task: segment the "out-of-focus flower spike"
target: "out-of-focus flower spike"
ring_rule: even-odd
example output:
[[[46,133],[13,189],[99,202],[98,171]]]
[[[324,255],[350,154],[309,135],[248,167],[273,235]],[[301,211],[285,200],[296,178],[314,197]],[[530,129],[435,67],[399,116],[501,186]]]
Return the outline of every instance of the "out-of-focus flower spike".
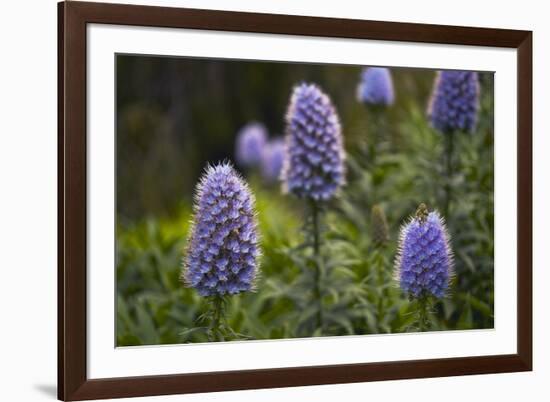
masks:
[[[266,127],[262,124],[257,122],[251,122],[241,128],[237,135],[236,143],[235,156],[237,162],[240,166],[247,167],[257,166],[261,161],[261,157],[263,149],[267,142],[268,134]]]
[[[479,95],[480,89],[479,84],[478,73],[469,71],[439,71],[436,77],[428,109],[428,117],[432,126],[439,131],[446,134],[452,133],[456,131],[469,132],[473,132],[477,123],[479,104]]]
[[[384,245],[388,243],[390,239],[389,233],[389,229],[386,217],[384,210],[381,205],[377,204],[372,207],[371,214],[371,220],[373,241],[379,245]]]
[[[276,138],[267,143],[264,147],[262,154],[261,173],[265,180],[272,182],[277,180],[280,176],[285,155],[285,143],[283,138]]]
[[[357,88],[357,97],[358,101],[367,104],[374,105],[389,106],[393,105],[395,98],[392,76],[390,71],[388,68],[378,67],[369,67],[362,70],[359,84]]]

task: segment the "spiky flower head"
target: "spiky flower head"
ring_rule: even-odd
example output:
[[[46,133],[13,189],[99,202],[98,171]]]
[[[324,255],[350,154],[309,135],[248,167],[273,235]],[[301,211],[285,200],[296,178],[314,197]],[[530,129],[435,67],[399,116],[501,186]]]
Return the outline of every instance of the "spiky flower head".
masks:
[[[262,151],[267,141],[268,135],[266,127],[262,124],[257,122],[250,122],[240,129],[237,135],[235,154],[236,160],[238,164],[244,167],[251,167],[257,165],[261,162],[261,157]]]
[[[369,67],[362,70],[359,84],[357,88],[357,97],[358,101],[367,104],[385,106],[391,106],[394,102],[394,91],[393,82],[390,70],[388,68],[378,67]]]
[[[194,211],[194,219],[190,232],[186,257],[184,261],[183,277],[186,284],[196,289],[201,296],[235,294],[253,289],[258,270],[259,248],[253,196],[248,186],[229,163],[222,163],[214,166],[208,166],[196,188]]]
[[[298,197],[319,201],[329,200],[345,182],[345,175],[343,142],[339,118],[330,98],[315,84],[302,83],[295,87],[292,94],[286,117],[286,152],[281,176],[283,181],[283,191],[292,193]]]
[[[389,239],[389,230],[387,221],[386,216],[384,210],[381,205],[377,204],[372,207],[371,212],[371,222],[373,239],[376,244],[381,245],[388,243]]]
[[[479,84],[477,72],[465,71],[439,71],[436,77],[428,109],[428,115],[431,125],[436,129],[443,133],[451,133],[455,131],[472,132],[477,124],[477,118],[479,106]]]
[[[270,141],[264,146],[262,154],[261,172],[263,177],[268,181],[274,181],[279,178],[283,164],[285,152],[285,144],[283,138],[277,138]]]
[[[402,290],[413,298],[432,296],[439,298],[443,297],[448,288],[453,269],[453,259],[449,236],[443,220],[437,211],[429,212],[425,204],[420,204],[415,215],[401,229],[398,252],[396,260],[396,276]]]

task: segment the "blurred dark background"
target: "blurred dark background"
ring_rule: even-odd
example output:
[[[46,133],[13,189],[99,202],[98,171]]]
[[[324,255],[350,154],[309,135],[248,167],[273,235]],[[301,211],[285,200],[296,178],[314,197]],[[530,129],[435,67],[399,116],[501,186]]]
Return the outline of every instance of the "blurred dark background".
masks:
[[[181,202],[189,202],[197,179],[207,162],[214,162],[226,159],[234,160],[234,141],[238,129],[253,119],[266,125],[272,137],[283,134],[284,118],[292,87],[302,81],[318,83],[326,93],[330,95],[337,107],[343,126],[345,141],[353,141],[354,137],[367,135],[364,107],[354,97],[359,78],[361,66],[348,66],[260,62],[124,55],[117,55],[117,214],[120,223],[149,216],[162,216],[173,213]],[[435,71],[405,68],[391,68],[396,92],[396,104],[387,111],[389,121],[398,121],[410,104],[427,104]],[[393,140],[398,143],[400,134],[396,129]]]

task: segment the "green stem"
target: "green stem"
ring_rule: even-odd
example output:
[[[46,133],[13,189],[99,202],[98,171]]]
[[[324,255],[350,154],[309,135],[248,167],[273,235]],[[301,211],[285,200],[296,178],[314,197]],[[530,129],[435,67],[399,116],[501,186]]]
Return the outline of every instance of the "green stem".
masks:
[[[446,140],[445,161],[445,171],[446,181],[445,190],[444,215],[447,219],[449,214],[449,209],[452,197],[452,181],[454,172],[453,171],[453,163],[454,143],[454,139],[455,133],[453,132],[445,135]]]
[[[322,276],[321,258],[320,247],[320,212],[319,207],[316,201],[312,200],[311,202],[312,212],[313,234],[313,247],[314,269],[314,298],[317,304],[316,324],[316,328],[321,328],[321,333],[324,328],[324,318],[322,300],[322,288],[321,284]]]
[[[369,136],[369,143],[371,172],[377,174],[377,169],[379,156],[383,148],[383,144],[385,137],[385,117],[384,108],[377,106],[372,106],[370,109],[370,124],[371,136]],[[373,176],[373,180],[371,191],[369,197],[372,206],[378,202],[377,197],[377,191],[378,183],[373,181],[378,179],[379,178]]]
[[[372,136],[369,138],[370,144],[371,156],[371,166],[376,167],[378,152],[383,135],[382,112],[377,108],[373,107],[371,110],[371,122],[370,127]]]
[[[212,306],[212,316],[210,328],[212,335],[213,341],[225,341],[221,327],[224,311],[224,301],[222,296],[217,295],[213,297]]]
[[[386,295],[385,289],[381,288],[385,285],[385,272],[383,263],[381,255],[377,255],[377,285],[378,289],[381,289],[378,297],[377,310],[378,329],[380,332],[381,326],[382,321],[383,323],[384,317],[384,302]],[[378,253],[378,249],[376,252]]]
[[[429,302],[428,297],[422,296],[418,301],[419,304],[418,319],[419,332],[424,332],[428,330],[430,322],[429,319]]]

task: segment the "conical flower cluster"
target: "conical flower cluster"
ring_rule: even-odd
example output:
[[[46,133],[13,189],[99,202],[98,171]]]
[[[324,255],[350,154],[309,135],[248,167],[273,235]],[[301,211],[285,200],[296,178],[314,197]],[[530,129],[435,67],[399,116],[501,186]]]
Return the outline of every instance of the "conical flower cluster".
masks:
[[[378,245],[382,245],[387,244],[390,238],[389,235],[389,229],[385,213],[383,208],[378,204],[377,204],[372,207],[371,214],[371,221],[373,241]]]
[[[474,130],[476,125],[479,106],[479,87],[478,74],[475,72],[461,71],[439,71],[436,78],[428,110],[428,115],[431,125],[436,129],[444,133],[450,133],[457,131],[470,132]]]
[[[393,82],[389,68],[375,67],[371,67],[369,68],[364,68],[361,73],[361,78],[357,90],[357,100],[363,103],[374,105],[389,106],[394,103],[394,93]]]
[[[245,167],[249,167],[257,165],[261,162],[262,151],[267,141],[268,135],[267,129],[263,124],[256,122],[251,122],[242,127],[237,134],[235,154],[236,160],[239,165]]]
[[[197,290],[201,296],[235,294],[252,289],[257,275],[259,250],[254,205],[254,198],[247,185],[230,164],[225,163],[207,168],[196,189],[196,202],[194,208],[194,220],[190,233],[186,258],[184,262],[184,279],[187,284]]]
[[[411,297],[418,298],[426,296],[443,297],[448,288],[453,266],[453,259],[448,234],[443,220],[436,211],[429,212],[424,204],[420,204],[415,216],[406,224],[401,229],[398,254],[396,260],[396,276],[399,281],[401,289]]]
[[[283,164],[285,152],[285,144],[283,138],[277,138],[270,141],[264,146],[262,154],[261,172],[263,177],[268,181],[275,181],[279,178]]]
[[[330,99],[317,85],[303,83],[294,87],[286,117],[287,126],[286,133],[286,142],[287,150],[282,170],[283,190],[291,193],[300,198],[305,198],[317,201],[325,201],[330,199],[344,183],[345,175],[343,142],[340,123],[336,110]]]

